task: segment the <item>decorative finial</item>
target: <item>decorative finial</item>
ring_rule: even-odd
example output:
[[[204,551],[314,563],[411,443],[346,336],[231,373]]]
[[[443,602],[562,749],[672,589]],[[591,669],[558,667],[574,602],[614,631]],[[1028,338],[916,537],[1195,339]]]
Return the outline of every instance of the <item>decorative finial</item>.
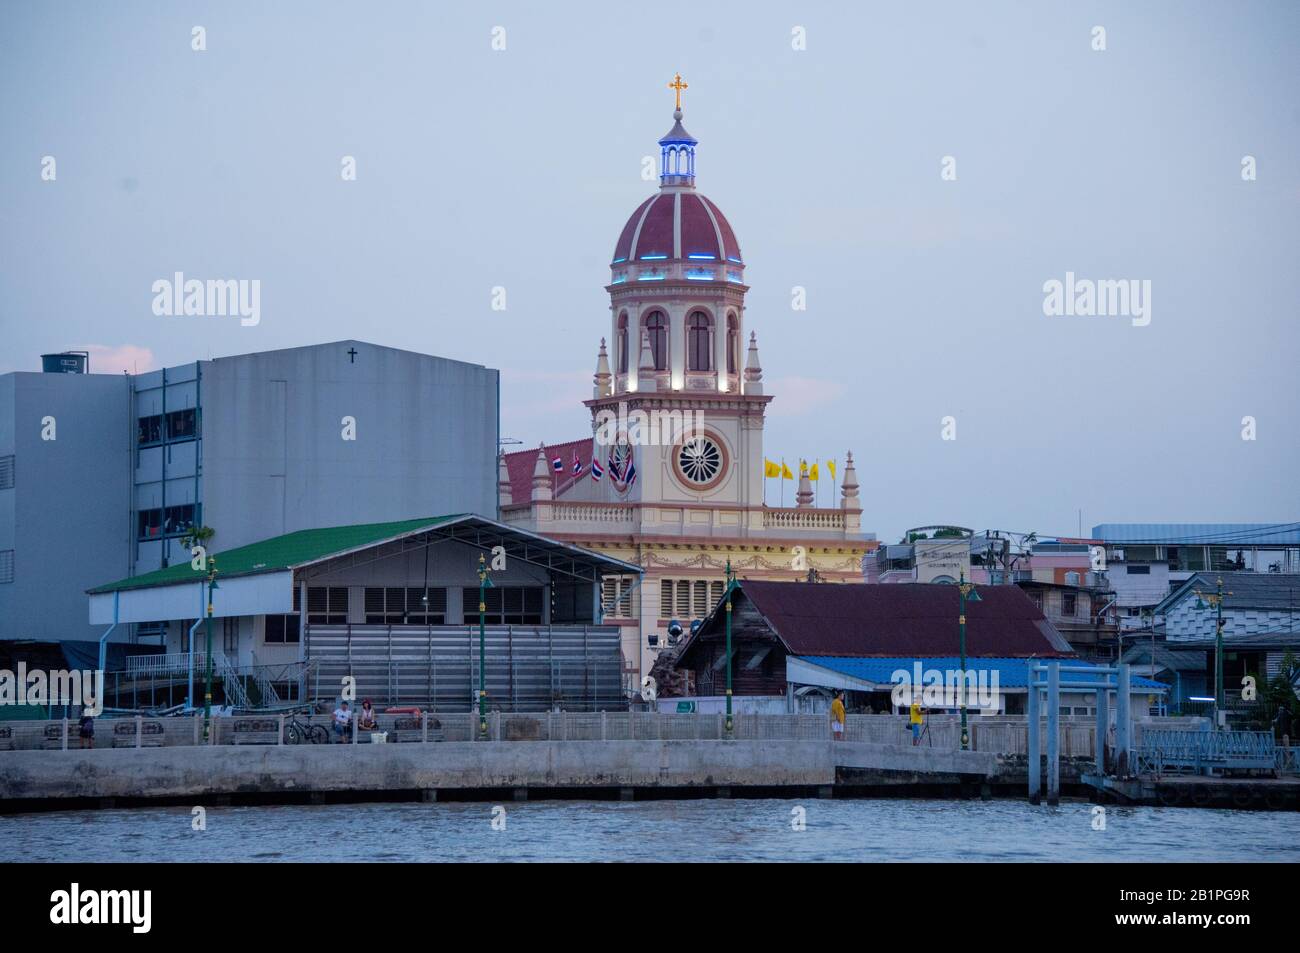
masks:
[[[758,395],[763,395],[763,373],[759,357],[755,331],[751,333],[746,363],[743,375],[744,384],[743,389],[745,394]]]
[[[611,390],[612,377],[607,354],[605,338],[602,337],[598,354],[597,366],[593,381],[593,398],[608,396]]]
[[[688,88],[688,84],[682,81],[681,73],[677,73],[673,82],[668,83],[668,88],[673,89],[675,93],[675,118],[680,119],[681,103],[680,99],[682,90]]]

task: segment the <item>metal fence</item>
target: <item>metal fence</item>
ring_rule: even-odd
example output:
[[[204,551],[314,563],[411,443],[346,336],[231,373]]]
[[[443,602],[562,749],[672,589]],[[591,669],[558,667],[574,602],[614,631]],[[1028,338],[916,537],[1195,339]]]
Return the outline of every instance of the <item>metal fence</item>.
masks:
[[[1290,749],[1277,746],[1271,732],[1241,731],[1194,731],[1159,729],[1150,731],[1136,749],[1139,771],[1160,775],[1172,773],[1210,774],[1232,770],[1289,771],[1286,754]]]
[[[334,730],[331,715],[262,714],[212,717],[205,741],[202,714],[167,717],[104,717],[96,720],[93,739],[80,738],[77,719],[0,722],[0,751],[26,749],[133,748],[200,745],[282,745],[314,733],[332,743],[372,743],[379,734],[386,743],[468,741],[480,739],[479,718],[473,711],[378,714],[375,732],[357,730],[356,718],[342,736]],[[489,741],[742,740],[826,741],[831,737],[825,714],[735,714],[732,732],[728,735],[723,714],[574,711],[526,713],[493,711],[487,717]],[[1013,756],[1027,754],[1026,718],[1014,716],[980,717],[970,721],[971,749]],[[902,745],[913,744],[907,715],[848,715],[845,733],[848,742]],[[1067,758],[1092,757],[1094,726],[1091,719],[1062,719],[1061,756]],[[953,750],[959,746],[960,726],[957,716],[929,716],[920,745]],[[1189,727],[1190,719],[1152,719],[1135,724],[1136,743],[1142,745],[1148,732]]]

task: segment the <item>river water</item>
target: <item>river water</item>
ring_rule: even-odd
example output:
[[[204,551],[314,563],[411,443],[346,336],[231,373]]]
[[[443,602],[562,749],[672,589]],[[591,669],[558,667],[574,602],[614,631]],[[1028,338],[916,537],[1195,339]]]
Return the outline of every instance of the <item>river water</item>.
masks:
[[[1092,805],[1081,800],[1051,808],[1014,800],[960,801],[905,799],[738,799],[625,802],[560,801],[444,803],[384,803],[306,806],[206,807],[206,830],[195,831],[192,809],[177,807],[0,816],[0,861],[156,862],[163,861],[587,861],[1123,861],[1300,862],[1300,813],[1107,806],[1101,831]]]

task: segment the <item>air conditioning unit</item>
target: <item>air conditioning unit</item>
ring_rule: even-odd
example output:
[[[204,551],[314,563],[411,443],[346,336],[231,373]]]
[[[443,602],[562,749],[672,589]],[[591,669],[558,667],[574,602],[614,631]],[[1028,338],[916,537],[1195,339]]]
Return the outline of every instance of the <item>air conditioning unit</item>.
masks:
[[[1117,561],[1123,561],[1125,557],[1124,549],[1117,549],[1119,548],[1112,550],[1112,558]]]

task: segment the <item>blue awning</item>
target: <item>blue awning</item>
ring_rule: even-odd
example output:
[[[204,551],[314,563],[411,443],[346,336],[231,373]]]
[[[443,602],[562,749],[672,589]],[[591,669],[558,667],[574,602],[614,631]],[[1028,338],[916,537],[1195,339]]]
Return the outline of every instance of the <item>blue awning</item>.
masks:
[[[906,671],[910,679],[917,662],[923,670],[960,670],[960,658],[955,656],[917,658],[891,657],[791,656],[797,661],[822,668],[847,677],[885,687],[895,682],[894,672]],[[1020,658],[969,658],[965,661],[967,671],[988,673],[990,679],[995,671],[999,686],[1004,689],[1026,689],[1028,684],[1028,665],[1030,661],[1042,662],[1047,660]],[[1168,687],[1159,682],[1133,674],[1131,681],[1131,688],[1158,692],[1166,691]],[[1083,665],[1100,669],[1100,665],[1076,659],[1061,659],[1062,664],[1077,666]],[[1062,677],[1076,676],[1085,673],[1067,672]]]

